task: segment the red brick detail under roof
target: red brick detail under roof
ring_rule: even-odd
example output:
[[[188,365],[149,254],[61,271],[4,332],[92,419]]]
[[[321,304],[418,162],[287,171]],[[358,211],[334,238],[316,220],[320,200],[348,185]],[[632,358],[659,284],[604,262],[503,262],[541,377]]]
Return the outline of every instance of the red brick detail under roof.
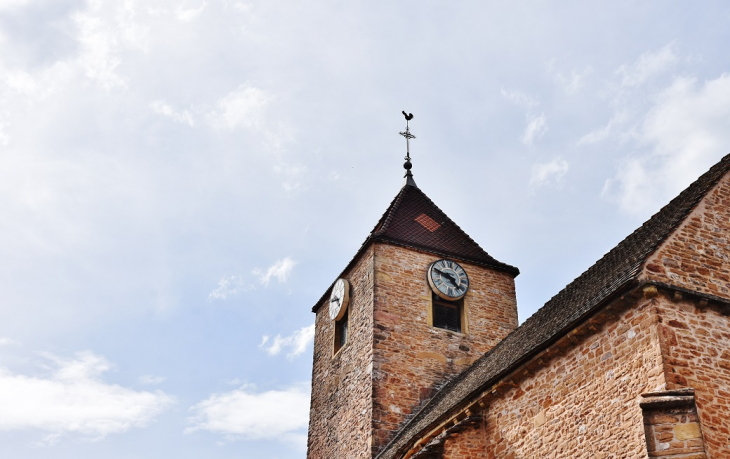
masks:
[[[371,239],[419,249],[447,257],[452,257],[482,264],[517,275],[519,271],[515,267],[499,262],[488,254],[426,196],[418,187],[406,185],[400,191],[382,217],[371,234]]]
[[[415,218],[415,220],[428,230],[432,232],[436,231],[440,226],[440,225],[426,214],[422,214]]]

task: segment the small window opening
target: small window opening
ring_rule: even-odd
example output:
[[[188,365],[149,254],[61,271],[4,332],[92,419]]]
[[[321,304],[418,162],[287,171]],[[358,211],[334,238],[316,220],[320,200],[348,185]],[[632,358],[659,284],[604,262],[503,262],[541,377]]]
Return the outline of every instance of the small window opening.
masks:
[[[433,309],[433,327],[440,328],[460,333],[462,332],[462,306],[463,300],[451,301],[446,301],[435,295],[434,294],[432,299]]]
[[[349,307],[343,316],[343,317],[335,322],[335,345],[334,350],[336,354],[346,343],[348,339],[348,327]]]

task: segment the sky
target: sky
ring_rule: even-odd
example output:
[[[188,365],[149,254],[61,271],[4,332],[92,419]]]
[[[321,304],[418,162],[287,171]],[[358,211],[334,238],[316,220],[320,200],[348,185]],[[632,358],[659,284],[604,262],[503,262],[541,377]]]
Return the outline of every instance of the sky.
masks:
[[[522,270],[515,281],[521,322],[730,150],[730,6],[727,2],[633,1],[419,1],[0,0],[0,447],[5,458],[300,458],[305,457],[314,316],[310,310],[351,258],[402,186],[405,122],[400,110],[411,112],[413,175],[420,188],[491,255]]]

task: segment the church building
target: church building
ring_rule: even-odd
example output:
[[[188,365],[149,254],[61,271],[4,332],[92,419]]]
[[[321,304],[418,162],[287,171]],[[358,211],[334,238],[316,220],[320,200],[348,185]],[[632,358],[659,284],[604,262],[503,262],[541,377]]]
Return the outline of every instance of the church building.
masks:
[[[312,309],[316,315],[311,401],[307,458],[376,458],[380,459],[471,458],[595,458],[730,459],[730,159],[728,155],[518,326],[514,279],[520,270],[493,258],[444,213],[415,183],[407,155],[405,183],[355,255]],[[412,139],[408,127],[402,135]]]

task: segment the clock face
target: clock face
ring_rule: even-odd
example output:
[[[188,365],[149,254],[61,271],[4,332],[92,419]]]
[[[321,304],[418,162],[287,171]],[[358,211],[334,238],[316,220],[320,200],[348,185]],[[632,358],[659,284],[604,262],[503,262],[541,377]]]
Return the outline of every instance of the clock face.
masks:
[[[338,320],[342,318],[346,312],[349,301],[349,282],[345,279],[340,278],[336,282],[332,289],[329,304],[329,315],[332,320]]]
[[[429,284],[436,295],[447,300],[457,300],[463,297],[466,293],[469,287],[469,279],[464,269],[457,263],[453,261],[442,259],[431,264],[428,271],[428,278]]]

